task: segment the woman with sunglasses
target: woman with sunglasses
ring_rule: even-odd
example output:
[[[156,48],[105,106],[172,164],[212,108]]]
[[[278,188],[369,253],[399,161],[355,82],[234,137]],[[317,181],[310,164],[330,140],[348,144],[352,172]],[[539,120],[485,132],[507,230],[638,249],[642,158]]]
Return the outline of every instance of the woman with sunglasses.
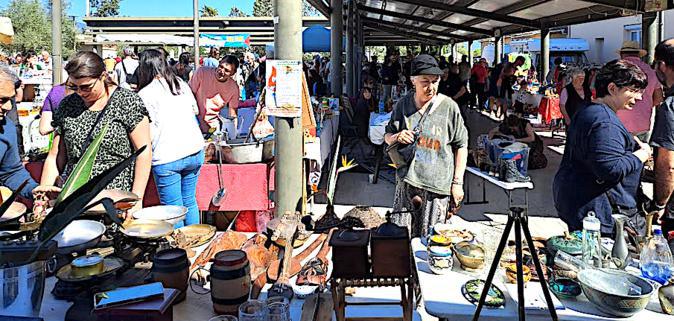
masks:
[[[201,166],[204,162],[203,139],[196,116],[197,104],[189,86],[186,82],[171,71],[160,51],[155,49],[149,49],[141,52],[138,70],[138,82],[139,94],[145,104],[153,121],[151,125],[152,149],[152,171],[157,187],[161,203],[167,205],[176,205],[188,207],[188,211],[185,221],[176,224],[175,228],[199,223],[199,212],[196,200],[196,186]]]
[[[119,87],[109,78],[102,58],[93,52],[78,52],[69,62],[65,68],[68,73],[67,88],[75,93],[64,98],[58,109],[53,115],[54,138],[52,147],[45,162],[38,191],[43,188],[48,191],[50,186],[55,184],[59,176],[66,178],[71,172],[97,134],[107,125],[107,129],[92,169],[92,177],[101,173],[124,159],[143,146],[149,146],[138,157],[134,166],[126,169],[108,185],[107,189],[117,189],[132,192],[142,199],[145,191],[150,172],[151,159],[150,136],[150,129],[148,113],[140,97],[132,91]],[[142,207],[141,200],[132,211]]]

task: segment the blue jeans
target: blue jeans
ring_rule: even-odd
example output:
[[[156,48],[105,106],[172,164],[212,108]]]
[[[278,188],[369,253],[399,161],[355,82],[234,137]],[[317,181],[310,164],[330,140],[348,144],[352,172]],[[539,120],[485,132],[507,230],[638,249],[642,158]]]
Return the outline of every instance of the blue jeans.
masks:
[[[200,217],[196,199],[196,188],[201,166],[204,162],[204,150],[199,152],[169,163],[153,166],[152,171],[157,188],[161,204],[185,206],[188,210],[185,221],[176,223],[174,228],[200,223]]]

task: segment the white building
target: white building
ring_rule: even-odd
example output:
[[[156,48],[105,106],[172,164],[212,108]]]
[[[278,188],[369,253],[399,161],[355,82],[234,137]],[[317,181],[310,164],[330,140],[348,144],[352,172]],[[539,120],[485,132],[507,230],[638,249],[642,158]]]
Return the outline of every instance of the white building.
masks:
[[[618,58],[618,51],[624,41],[632,40],[641,43],[641,15],[612,19],[569,26],[569,33],[568,37],[585,39],[589,42],[590,50],[586,55],[590,61],[602,64],[614,59]],[[663,12],[663,39],[674,37],[674,10],[668,10]]]

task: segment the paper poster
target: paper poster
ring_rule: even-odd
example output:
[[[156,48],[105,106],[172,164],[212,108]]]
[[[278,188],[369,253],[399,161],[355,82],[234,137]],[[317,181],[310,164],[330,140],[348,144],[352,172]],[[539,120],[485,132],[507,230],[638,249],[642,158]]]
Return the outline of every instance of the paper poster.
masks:
[[[301,117],[302,95],[302,65],[301,61],[289,60],[268,60],[266,64],[266,87],[265,104],[268,110],[268,115],[279,117]]]

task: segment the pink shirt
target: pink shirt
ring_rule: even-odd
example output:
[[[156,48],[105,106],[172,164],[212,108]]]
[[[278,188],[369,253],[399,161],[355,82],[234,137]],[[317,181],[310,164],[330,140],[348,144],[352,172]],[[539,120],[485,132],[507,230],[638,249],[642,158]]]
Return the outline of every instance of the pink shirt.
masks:
[[[215,68],[201,67],[194,74],[192,78],[189,82],[191,89],[195,96],[199,110],[199,120],[206,123],[211,127],[219,127],[217,116],[222,108],[229,106],[229,117],[236,117],[236,110],[239,104],[239,88],[234,79],[229,79],[224,82],[217,81]]]
[[[651,121],[651,117],[653,110],[653,94],[655,90],[660,84],[654,70],[649,65],[642,61],[637,57],[626,57],[625,59],[637,65],[647,76],[648,80],[648,84],[642,95],[642,100],[636,102],[632,110],[621,110],[617,112],[619,118],[630,133],[635,134],[645,132],[650,130]]]

